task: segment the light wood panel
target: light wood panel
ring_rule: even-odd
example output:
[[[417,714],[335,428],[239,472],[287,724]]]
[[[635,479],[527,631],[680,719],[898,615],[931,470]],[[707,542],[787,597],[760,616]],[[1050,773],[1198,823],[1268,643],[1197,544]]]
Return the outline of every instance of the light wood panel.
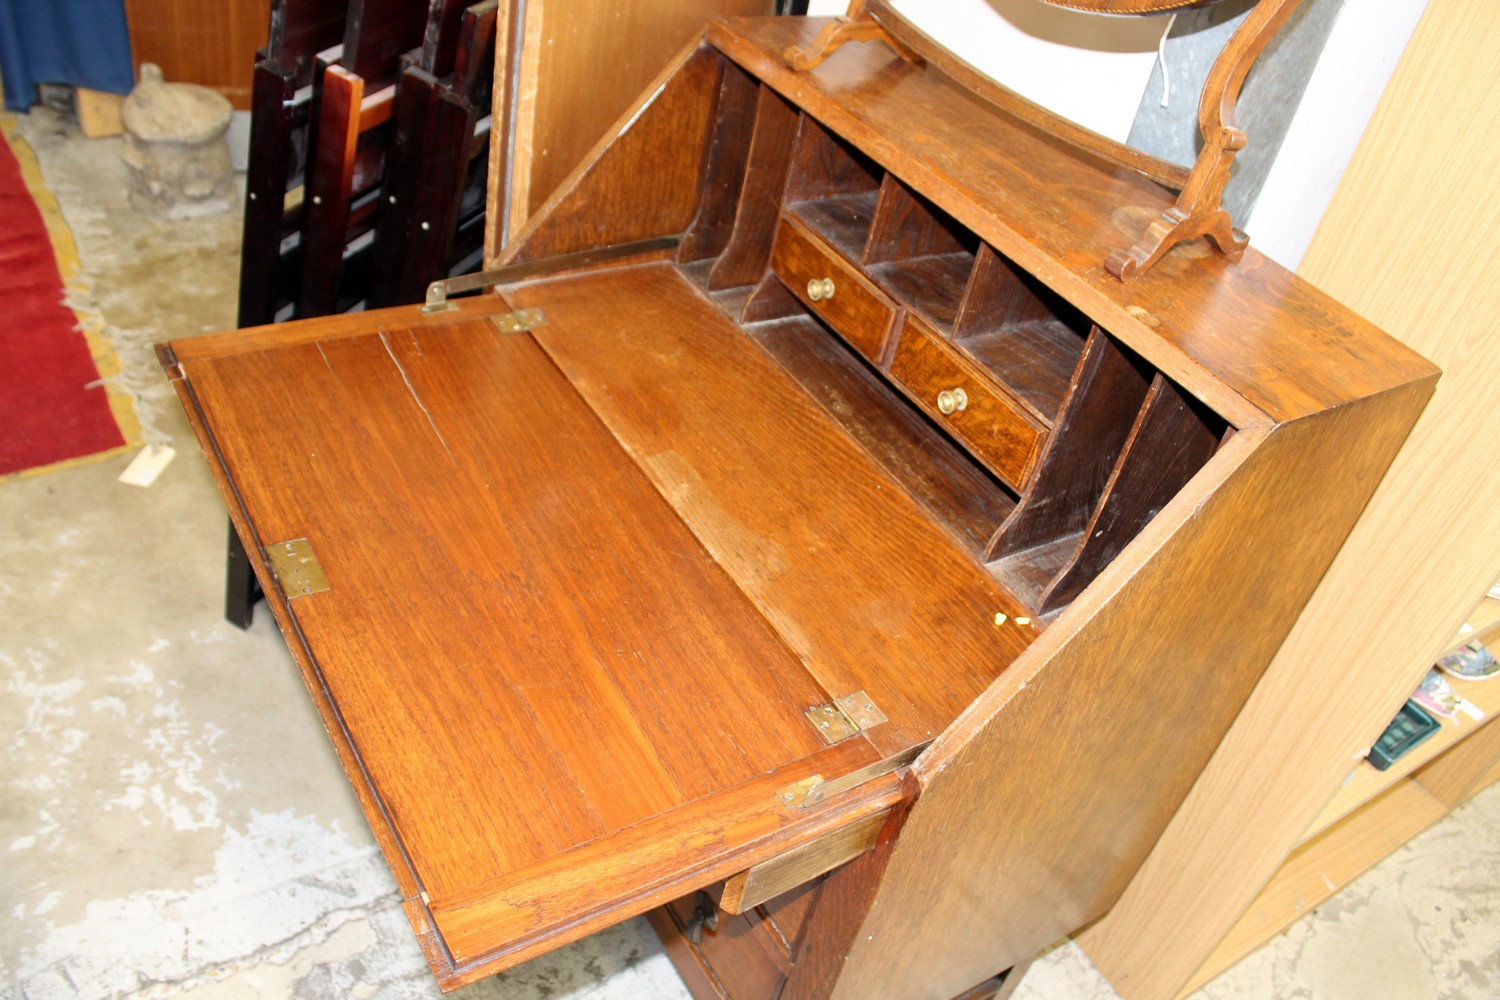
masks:
[[[270,15],[270,0],[125,0],[132,54],[137,73],[142,62],[159,64],[167,81],[194,83],[207,86],[223,94],[237,110],[249,110],[256,49],[266,45]]]
[[[1425,414],[1231,733],[1153,853],[1112,913],[1079,939],[1085,950],[1121,993],[1130,999],[1172,997],[1185,985],[1333,796],[1360,752],[1376,738],[1500,569],[1500,506],[1484,500],[1500,494],[1500,471],[1488,457],[1500,430],[1500,335],[1499,243],[1475,237],[1500,228],[1500,202],[1492,182],[1500,168],[1500,104],[1474,98],[1500,90],[1500,8],[1454,0],[1431,0],[1304,260],[1301,273],[1439,364],[1445,373]]]
[[[1488,772],[1500,764],[1500,726],[1489,725],[1477,732],[1469,730],[1461,743],[1445,742],[1435,760],[1429,755],[1418,771],[1395,778],[1355,810],[1308,839],[1290,855],[1189,982],[1183,993],[1195,990],[1235,964],[1248,953],[1265,944],[1337,892],[1494,780]]]
[[[511,236],[518,234],[535,211],[542,206],[671,57],[714,17],[772,13],[771,0],[527,0],[524,8],[517,81],[512,167],[509,195]],[[497,59],[497,75],[512,69]]]
[[[1196,989],[1255,949],[1267,943],[1299,917],[1310,912],[1354,878],[1446,814],[1447,808],[1413,781],[1403,780],[1379,799],[1328,832],[1330,836],[1313,841],[1287,858],[1264,889],[1251,901],[1245,913],[1185,987],[1185,992]]]
[[[1405,776],[1417,770],[1460,743],[1467,743],[1481,726],[1488,729],[1494,716],[1500,713],[1500,684],[1453,680],[1452,685],[1457,693],[1467,699],[1485,714],[1483,720],[1477,721],[1461,712],[1456,720],[1438,719],[1442,728],[1383,772],[1366,762],[1356,764],[1347,780],[1309,826],[1301,839],[1305,842],[1351,813]]]

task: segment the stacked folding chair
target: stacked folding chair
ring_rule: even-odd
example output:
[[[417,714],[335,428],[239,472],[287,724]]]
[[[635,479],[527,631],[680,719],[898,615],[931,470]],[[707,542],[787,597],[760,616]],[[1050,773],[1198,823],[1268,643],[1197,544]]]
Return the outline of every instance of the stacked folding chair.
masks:
[[[316,120],[313,97],[317,54],[339,44],[344,35],[348,0],[273,0],[267,48],[258,53],[253,76],[251,142],[243,233],[238,326],[260,325],[289,317],[295,301],[300,260],[302,220],[302,192]]]
[[[418,61],[404,69],[397,93],[397,125],[381,197],[382,215],[370,304],[379,306],[420,300],[431,281],[479,269],[483,251],[489,158],[490,106],[499,0],[488,0],[462,8],[455,2],[452,19],[433,19]]]
[[[257,63],[241,276],[239,324],[247,326],[420,300],[430,280],[478,268],[481,261],[490,81],[493,75],[496,2],[471,6],[458,0],[273,0],[270,43]]]

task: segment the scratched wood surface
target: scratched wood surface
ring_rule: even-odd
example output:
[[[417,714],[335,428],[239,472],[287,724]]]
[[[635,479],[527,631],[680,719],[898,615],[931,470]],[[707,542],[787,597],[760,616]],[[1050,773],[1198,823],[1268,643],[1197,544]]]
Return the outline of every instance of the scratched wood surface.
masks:
[[[804,812],[773,808],[775,789],[813,773],[846,774],[879,756],[862,736],[828,748],[802,712],[830,698],[615,442],[529,336],[501,334],[471,302],[455,321],[434,320],[408,308],[182,342],[173,370],[254,548],[296,538],[309,538],[333,589],[282,603],[283,627],[305,644],[331,732],[346,734],[352,775],[369,785],[369,818],[395,835],[383,840],[394,867],[410,867],[411,892],[426,891],[454,984],[655,905],[663,884],[690,888],[695,878],[726,877],[841,822],[841,811],[888,808],[891,788],[871,785],[870,800]]]
[[[849,437],[828,419],[804,391],[671,265],[651,265],[507,288],[504,297],[516,308],[541,308],[549,321],[531,332],[706,546],[825,686],[837,695],[864,689],[891,720],[865,733],[883,754],[891,755],[939,733],[1036,636],[1033,627],[1014,625],[1013,615],[1027,613]],[[994,622],[997,611],[1013,618],[999,627]]]

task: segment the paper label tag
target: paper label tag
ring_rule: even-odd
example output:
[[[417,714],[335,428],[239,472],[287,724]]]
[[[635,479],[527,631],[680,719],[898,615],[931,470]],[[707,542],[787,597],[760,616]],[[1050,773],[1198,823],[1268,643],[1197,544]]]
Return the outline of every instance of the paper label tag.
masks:
[[[1486,716],[1485,712],[1467,699],[1460,698],[1458,706],[1459,709],[1476,721],[1483,721]]]
[[[152,445],[145,448],[139,453],[119,476],[119,482],[140,487],[151,487],[175,456],[175,449],[170,446],[160,445]]]

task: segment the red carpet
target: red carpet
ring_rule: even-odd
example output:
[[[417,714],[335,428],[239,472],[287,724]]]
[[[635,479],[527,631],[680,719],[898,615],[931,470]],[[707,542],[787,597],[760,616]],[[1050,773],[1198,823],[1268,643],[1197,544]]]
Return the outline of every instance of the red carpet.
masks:
[[[124,440],[110,410],[105,389],[87,385],[100,377],[75,316],[62,302],[63,284],[42,216],[27,190],[20,167],[7,142],[0,137],[0,476],[123,446]]]

